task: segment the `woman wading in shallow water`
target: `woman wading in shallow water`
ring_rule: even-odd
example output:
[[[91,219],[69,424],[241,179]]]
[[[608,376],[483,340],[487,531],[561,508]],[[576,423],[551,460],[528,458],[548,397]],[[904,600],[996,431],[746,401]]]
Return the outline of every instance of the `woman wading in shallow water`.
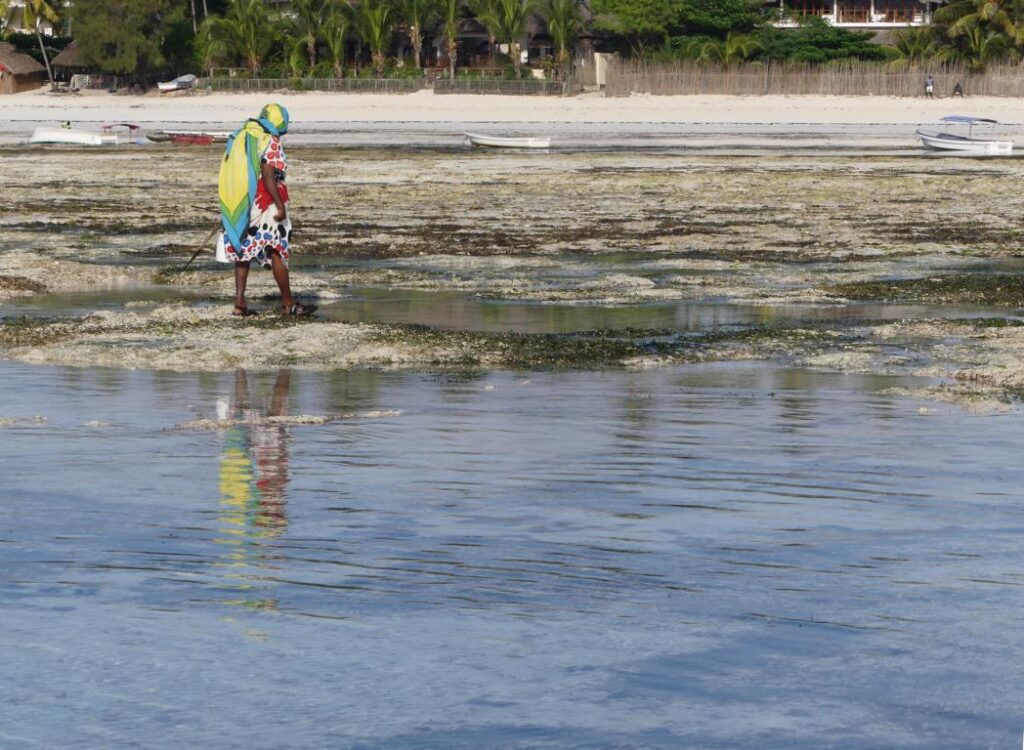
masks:
[[[259,118],[249,120],[229,138],[219,176],[219,192],[223,228],[217,248],[218,261],[234,263],[236,296],[233,315],[243,317],[257,314],[245,303],[245,292],[251,261],[271,269],[281,293],[283,315],[309,316],[317,307],[299,303],[293,299],[290,288],[288,261],[290,250],[291,223],[287,214],[288,191],[285,182],[287,161],[280,139],[288,131],[289,115],[285,108],[277,104],[268,104],[261,112]]]

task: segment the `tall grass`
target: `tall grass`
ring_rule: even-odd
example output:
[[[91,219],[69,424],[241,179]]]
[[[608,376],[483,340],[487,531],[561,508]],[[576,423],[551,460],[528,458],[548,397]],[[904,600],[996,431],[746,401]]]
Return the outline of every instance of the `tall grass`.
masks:
[[[915,69],[894,69],[885,63],[854,61],[824,65],[752,63],[728,68],[683,61],[672,63],[653,63],[622,59],[611,61],[606,82],[606,96],[627,96],[634,93],[662,95],[685,94],[758,95],[841,95],[922,96],[924,92],[924,78],[929,73],[934,77],[936,96],[949,96],[958,81],[967,96],[1024,97],[1024,68],[1016,65],[991,66],[986,73],[974,73],[958,65],[925,65]]]

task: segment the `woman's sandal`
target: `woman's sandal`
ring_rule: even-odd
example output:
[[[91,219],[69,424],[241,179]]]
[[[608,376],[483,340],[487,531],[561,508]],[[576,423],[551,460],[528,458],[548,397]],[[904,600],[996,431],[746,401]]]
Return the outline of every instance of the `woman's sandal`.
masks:
[[[242,307],[235,305],[232,315],[236,317],[244,317],[257,316],[258,312],[247,307]]]
[[[288,316],[303,317],[310,316],[317,310],[317,306],[299,303],[295,303],[289,307],[282,308],[282,316]]]

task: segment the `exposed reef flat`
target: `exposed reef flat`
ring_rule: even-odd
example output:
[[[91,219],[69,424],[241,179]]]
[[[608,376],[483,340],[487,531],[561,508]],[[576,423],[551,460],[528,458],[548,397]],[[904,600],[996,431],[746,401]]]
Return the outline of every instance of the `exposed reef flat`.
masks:
[[[1024,395],[1024,325],[1003,319],[923,320],[875,324],[774,325],[713,330],[697,334],[668,330],[601,330],[562,334],[485,333],[443,330],[407,325],[373,325],[279,318],[231,319],[225,306],[174,304],[143,312],[103,312],[80,318],[54,320],[22,318],[6,320],[0,328],[0,344],[9,358],[27,363],[189,371],[241,368],[261,370],[289,367],[312,369],[358,368],[463,371],[500,368],[523,369],[558,369],[641,368],[689,362],[773,360],[804,367],[845,372],[925,377],[933,384],[918,389],[918,393],[948,400],[1008,402]]]
[[[323,305],[350,298],[355,288],[433,292],[528,305],[580,305],[596,310],[613,306],[687,303],[759,305],[764,320],[738,325],[711,322],[696,330],[667,325],[608,329],[598,324],[560,333],[492,332],[382,323],[366,318],[294,321],[273,316],[275,287],[268,273],[251,274],[251,297],[268,313],[252,321],[230,318],[231,272],[211,260],[217,150],[170,148],[100,152],[67,150],[28,154],[8,150],[11,208],[0,221],[10,242],[0,256],[0,299],[8,300],[0,340],[6,356],[26,362],[178,370],[279,367],[542,368],[644,367],[676,362],[775,358],[798,366],[924,376],[947,391],[1012,399],[1024,386],[1016,308],[1024,306],[1024,289],[1018,279],[1022,199],[1000,188],[1024,177],[1024,164],[1011,160],[927,160],[897,157],[731,156],[641,152],[518,154],[453,151],[381,151],[302,146],[291,149],[290,189],[296,226],[293,287]],[[67,293],[116,291],[124,299],[112,309],[45,316],[38,311]],[[865,320],[851,311],[866,299],[928,304],[937,308],[890,320]],[[770,305],[832,313],[776,318]],[[183,265],[196,248],[207,249],[187,271]],[[17,305],[39,305],[21,316]]]

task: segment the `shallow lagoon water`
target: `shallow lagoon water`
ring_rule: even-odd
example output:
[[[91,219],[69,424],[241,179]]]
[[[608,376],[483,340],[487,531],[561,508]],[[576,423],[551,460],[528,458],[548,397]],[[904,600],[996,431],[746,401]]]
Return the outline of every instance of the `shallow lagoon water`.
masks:
[[[0,707],[0,745],[6,748],[351,747],[366,748],[605,747],[1014,747],[1024,720],[1015,658],[1022,648],[1018,438],[1024,414],[978,415],[890,395],[904,381],[793,370],[760,364],[588,373],[494,373],[476,376],[357,372],[190,374],[4,365],[3,427],[0,592],[6,699]],[[265,415],[358,415],[326,426],[288,426]],[[174,429],[188,420],[235,416],[243,422],[222,430]]]
[[[324,303],[319,314],[328,319],[355,322],[421,324],[441,329],[542,334],[597,330],[669,328],[676,331],[705,332],[728,326],[764,326],[799,323],[826,323],[847,324],[863,321],[901,320],[906,318],[981,317],[992,314],[991,308],[957,305],[921,305],[882,303],[815,305],[767,305],[686,301],[629,305],[537,304],[488,299],[465,293],[368,288],[352,290],[350,297]]]

